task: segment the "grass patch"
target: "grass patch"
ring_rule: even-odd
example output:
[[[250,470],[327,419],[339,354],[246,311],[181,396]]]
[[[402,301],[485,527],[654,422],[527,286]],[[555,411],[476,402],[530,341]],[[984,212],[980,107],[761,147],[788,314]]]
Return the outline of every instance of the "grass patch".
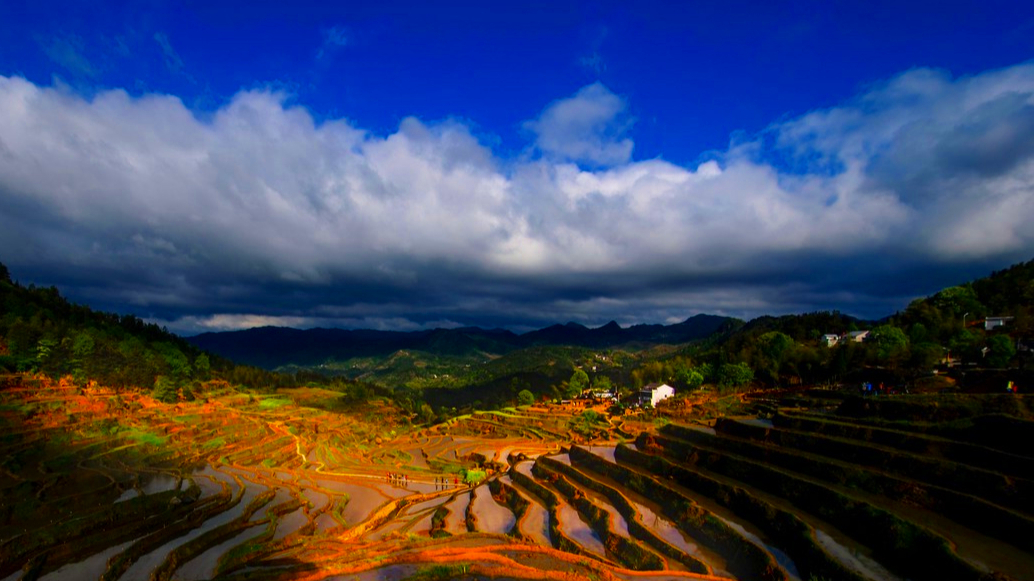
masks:
[[[262,399],[259,403],[259,409],[264,410],[271,410],[279,408],[292,403],[292,400],[281,398],[271,397]]]
[[[442,564],[436,564],[420,568],[415,574],[406,578],[406,581],[435,581],[440,580],[445,581],[467,573],[470,565],[463,563],[450,565]]]
[[[168,439],[169,438],[161,436],[149,431],[133,428],[135,429],[125,430],[119,433],[137,442],[148,445],[159,446],[165,445]]]
[[[211,451],[225,446],[226,444],[224,438],[218,437],[207,442],[203,444],[202,449],[205,451]]]

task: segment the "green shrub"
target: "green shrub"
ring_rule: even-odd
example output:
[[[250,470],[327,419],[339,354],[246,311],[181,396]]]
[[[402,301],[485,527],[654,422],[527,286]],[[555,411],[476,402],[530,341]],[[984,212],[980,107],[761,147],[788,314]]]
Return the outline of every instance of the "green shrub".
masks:
[[[484,470],[476,469],[469,469],[463,471],[463,479],[464,483],[475,486],[486,480],[487,474]]]

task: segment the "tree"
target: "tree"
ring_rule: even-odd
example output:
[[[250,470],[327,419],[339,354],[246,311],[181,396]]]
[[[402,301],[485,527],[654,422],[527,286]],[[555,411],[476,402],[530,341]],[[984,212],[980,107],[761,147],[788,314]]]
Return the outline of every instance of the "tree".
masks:
[[[166,364],[168,369],[173,377],[180,381],[190,378],[193,369],[187,356],[174,345],[170,343],[160,343],[155,345],[155,349],[160,353]]]
[[[599,430],[603,429],[606,422],[605,418],[597,412],[593,410],[584,410],[581,414],[572,418],[569,422],[571,429],[582,436],[589,438],[593,437]]]
[[[341,397],[342,401],[348,404],[362,403],[371,397],[372,394],[370,389],[363,383],[357,381],[350,384],[346,387],[345,391]]]
[[[176,383],[172,378],[163,375],[157,377],[154,384],[153,397],[158,400],[165,403],[173,403],[177,401],[178,397],[178,387]]]
[[[589,378],[585,371],[581,369],[576,369],[568,382],[569,390],[579,394],[589,386]]]
[[[55,339],[45,338],[39,340],[36,347],[36,361],[38,369],[42,369],[44,365],[48,362],[54,349],[58,346],[58,342]]]
[[[531,405],[535,402],[535,398],[531,391],[524,389],[518,393],[518,401],[519,405],[526,406]]]
[[[430,405],[426,403],[420,405],[418,413],[420,418],[423,422],[428,424],[432,423],[435,418],[435,415]]]
[[[485,470],[475,469],[463,469],[463,482],[472,486],[477,486],[487,478],[487,474]]]
[[[210,361],[208,355],[204,353],[198,355],[194,363],[195,376],[200,379],[207,379],[210,371]]]
[[[780,369],[787,354],[793,347],[794,343],[791,337],[779,331],[771,331],[760,336],[757,341],[757,354],[753,359],[754,366],[759,374],[774,385],[779,382]]]
[[[997,335],[992,337],[988,341],[988,345],[989,351],[986,360],[988,366],[998,368],[1007,367],[1009,363],[1016,353],[1015,347],[1011,339],[1006,335]]]
[[[761,335],[758,339],[758,348],[764,356],[775,362],[781,362],[786,352],[793,347],[794,343],[793,339],[784,333],[777,331],[773,331]]]
[[[880,325],[871,330],[865,342],[875,345],[876,357],[881,361],[895,365],[908,357],[908,338],[900,328],[890,325]]]
[[[972,286],[968,285],[958,286],[946,288],[935,294],[932,298],[934,305],[938,308],[957,316],[969,313],[974,316],[984,311],[984,306],[980,303],[976,294]]]
[[[949,342],[949,349],[953,356],[962,359],[974,361],[980,359],[980,350],[983,346],[983,341],[981,336],[966,329],[962,329],[951,338]]]
[[[688,389],[698,389],[704,382],[704,375],[695,368],[689,368],[680,371],[677,377],[678,381],[685,387]]]
[[[909,366],[918,373],[927,372],[939,363],[944,353],[944,349],[938,345],[930,342],[916,344],[911,350],[911,355],[909,361]]]
[[[88,331],[77,333],[73,341],[72,348],[72,355],[73,379],[77,385],[82,386],[86,384],[87,378],[87,366],[94,351],[95,345],[94,339]]]
[[[604,375],[600,375],[595,378],[593,387],[594,391],[599,392],[608,392],[612,389],[613,385],[609,377]]]
[[[692,368],[697,371],[703,378],[703,383],[711,382],[715,382],[715,366],[709,363],[703,363]]]
[[[727,364],[720,365],[718,372],[718,383],[723,386],[730,387],[737,387],[748,383],[753,380],[754,374],[750,367],[745,363]]]
[[[908,335],[909,341],[912,345],[916,345],[930,341],[930,335],[925,325],[920,322],[916,322],[911,328]]]

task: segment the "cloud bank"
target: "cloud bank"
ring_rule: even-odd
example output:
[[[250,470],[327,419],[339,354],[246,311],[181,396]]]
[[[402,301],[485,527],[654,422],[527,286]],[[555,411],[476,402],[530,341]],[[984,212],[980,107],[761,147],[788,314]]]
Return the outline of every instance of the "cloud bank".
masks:
[[[597,82],[553,103],[524,125],[533,141],[521,158],[501,158],[463,123],[406,118],[391,135],[375,135],[343,119],[315,122],[310,112],[276,91],[242,91],[210,116],[199,117],[174,96],[105,91],[87,99],[65,88],[38,86],[19,77],[0,77],[0,257],[16,276],[60,285],[73,298],[106,308],[129,309],[186,332],[274,323],[410,328],[478,324],[521,328],[572,319],[588,323],[677,321],[699,311],[741,316],[835,308],[865,316],[883,316],[923,293],[1034,254],[1034,64],[1025,64],[959,79],[939,70],[915,69],[871,87],[848,102],[774,124],[689,168],[658,159],[634,160],[628,102]]]

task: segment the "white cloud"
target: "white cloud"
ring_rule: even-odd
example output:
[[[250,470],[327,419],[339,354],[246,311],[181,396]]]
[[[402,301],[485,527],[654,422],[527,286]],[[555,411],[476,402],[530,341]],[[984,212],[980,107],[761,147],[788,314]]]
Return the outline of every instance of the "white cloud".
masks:
[[[549,106],[529,124],[542,158],[502,160],[458,122],[430,123],[407,117],[391,135],[373,135],[343,120],[317,123],[305,108],[287,105],[285,95],[263,91],[242,91],[207,120],[199,120],[176,97],[108,91],[87,100],[65,89],[41,87],[18,77],[0,78],[0,257],[9,266],[41,264],[107,273],[148,272],[150,277],[108,292],[132,303],[179,312],[204,311],[188,324],[196,328],[226,328],[285,317],[318,318],[320,306],[374,305],[351,320],[419,327],[405,308],[418,309],[421,321],[470,319],[478,309],[530,315],[584,306],[585,317],[622,308],[665,320],[683,309],[734,309],[722,296],[733,296],[739,304],[779,310],[765,291],[848,274],[828,264],[850,257],[864,278],[867,264],[1030,258],[1034,250],[1034,130],[1034,66],[1022,65],[959,80],[935,71],[911,71],[874,88],[850,102],[775,125],[753,142],[733,147],[717,160],[686,168],[660,160],[632,161],[625,101],[597,83]],[[251,315],[209,315],[251,312],[250,303],[273,300],[270,312]],[[767,160],[790,158],[793,171]],[[307,289],[296,304],[288,289]],[[759,272],[770,279],[764,284],[749,283]],[[793,302],[792,293],[778,293],[785,305]]]
[[[269,326],[301,329],[324,328],[339,328],[405,331],[415,331],[442,328],[459,328],[461,324],[445,319],[431,320],[421,323],[402,317],[326,317],[250,314],[220,314],[197,316],[193,315],[178,317],[171,320],[152,318],[148,322],[164,326],[181,335],[192,335],[209,332],[222,332]]]
[[[538,119],[529,122],[524,125],[536,135],[536,147],[549,157],[564,161],[582,162],[595,166],[610,166],[629,162],[633,147],[633,141],[623,137],[633,121],[625,114],[626,102],[598,82],[580,89],[574,96],[556,101],[547,107]]]
[[[894,199],[912,214],[903,243],[943,257],[970,257],[1001,253],[1030,253],[1034,233],[1023,225],[1034,213],[1034,65],[1026,64],[954,80],[946,72],[924,69],[910,71],[880,85],[843,106],[819,111],[774,127],[778,146],[802,159],[818,159],[847,169],[835,179],[843,184],[851,175],[858,176],[850,191],[852,196],[870,198],[881,195]]]
[[[173,323],[173,329],[182,332],[213,332],[228,331],[267,326],[282,327],[309,328],[314,327],[312,319],[305,317],[258,315],[254,314],[217,314],[206,316],[189,316],[180,318],[175,321],[154,320],[159,324]]]

